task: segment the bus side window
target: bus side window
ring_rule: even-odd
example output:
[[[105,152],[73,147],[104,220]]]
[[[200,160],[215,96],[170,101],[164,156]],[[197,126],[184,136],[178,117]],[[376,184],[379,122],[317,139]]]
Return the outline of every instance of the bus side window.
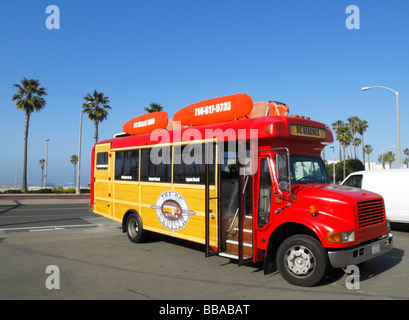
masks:
[[[188,145],[174,146],[174,160],[173,167],[174,173],[173,182],[176,183],[201,184],[205,184],[206,180],[206,163],[205,144],[188,144]],[[214,151],[210,154],[212,158],[209,158],[209,183],[214,185],[214,172],[213,157]]]
[[[150,182],[171,182],[171,147],[158,147],[150,149],[141,149],[141,175],[140,180]]]
[[[97,170],[101,170],[100,169],[104,170],[108,169],[108,152],[99,152],[101,153],[97,153],[97,159],[96,166]]]
[[[115,180],[125,180],[138,181],[139,154],[139,150],[130,150],[128,151],[117,151],[115,154]]]
[[[269,166],[268,165],[268,158],[262,158],[260,164],[259,200],[258,211],[257,227],[261,227],[265,226],[270,219],[271,196],[272,194],[272,183]]]

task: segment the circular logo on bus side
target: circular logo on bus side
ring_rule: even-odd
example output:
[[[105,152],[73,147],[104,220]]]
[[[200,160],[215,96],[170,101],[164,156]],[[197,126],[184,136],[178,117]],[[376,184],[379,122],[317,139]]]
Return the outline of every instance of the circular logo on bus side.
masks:
[[[187,224],[189,220],[189,215],[195,215],[195,212],[189,209],[186,201],[180,193],[173,191],[164,191],[158,198],[155,205],[151,206],[156,212],[158,219],[163,226],[169,230],[174,231],[178,231],[184,228]]]

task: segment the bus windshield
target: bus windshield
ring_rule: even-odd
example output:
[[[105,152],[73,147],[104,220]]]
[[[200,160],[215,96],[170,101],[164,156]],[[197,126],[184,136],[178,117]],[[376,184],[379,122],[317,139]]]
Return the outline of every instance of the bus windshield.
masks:
[[[308,157],[290,156],[291,178],[291,184],[316,183],[330,183],[330,179],[328,175],[327,171],[321,159],[319,158]]]

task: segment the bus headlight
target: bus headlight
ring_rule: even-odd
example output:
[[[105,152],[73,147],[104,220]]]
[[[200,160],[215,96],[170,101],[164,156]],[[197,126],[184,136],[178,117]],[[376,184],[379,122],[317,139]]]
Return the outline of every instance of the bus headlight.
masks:
[[[347,232],[328,232],[327,235],[327,242],[330,243],[342,243],[353,242],[355,239],[355,231],[349,231]]]
[[[391,225],[389,220],[387,220],[387,231],[390,232],[391,230]]]

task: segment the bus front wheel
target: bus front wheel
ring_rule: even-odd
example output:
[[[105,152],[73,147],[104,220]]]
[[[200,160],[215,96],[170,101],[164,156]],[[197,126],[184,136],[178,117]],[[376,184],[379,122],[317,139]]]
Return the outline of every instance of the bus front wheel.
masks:
[[[147,235],[147,231],[143,229],[143,226],[142,221],[138,213],[134,212],[130,214],[129,215],[126,222],[126,229],[127,235],[130,241],[135,243],[139,243],[144,241],[145,240],[146,240]]]
[[[313,286],[320,282],[327,273],[328,265],[328,261],[326,253],[320,242],[314,238],[306,235],[295,235],[284,240],[278,249],[276,257],[277,261],[276,261],[278,269],[283,278],[290,283],[295,285],[308,287]]]

